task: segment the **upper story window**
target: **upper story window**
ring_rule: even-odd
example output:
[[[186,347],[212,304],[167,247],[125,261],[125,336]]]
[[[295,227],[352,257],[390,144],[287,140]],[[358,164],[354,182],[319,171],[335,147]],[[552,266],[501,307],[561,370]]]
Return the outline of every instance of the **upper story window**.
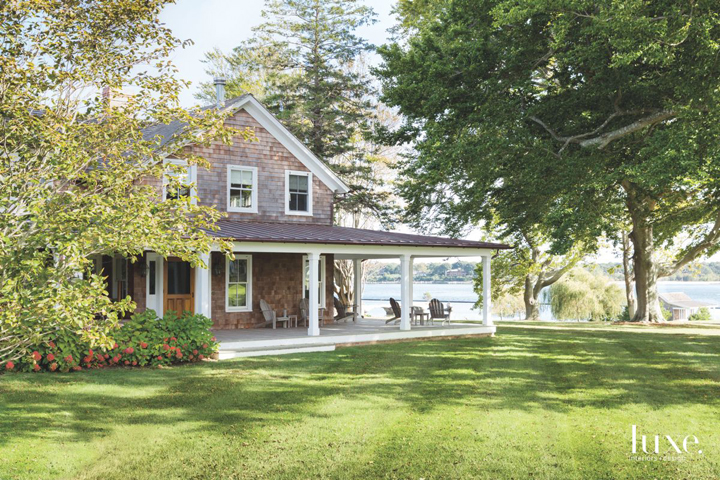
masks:
[[[293,215],[312,215],[312,174],[308,172],[286,171],[286,214]]]
[[[257,167],[234,166],[232,165],[228,167],[227,177],[228,179],[228,202],[227,211],[232,212],[236,212],[257,213],[258,209],[257,200],[258,182]]]
[[[166,159],[165,164],[171,164],[176,167],[167,167],[163,181],[163,199],[175,199],[190,196],[195,197],[196,192],[193,186],[196,180],[196,168],[193,164],[189,166],[185,160],[173,159]],[[178,178],[179,188],[174,188],[170,185],[169,178]],[[195,198],[193,198],[193,203],[195,203]]]

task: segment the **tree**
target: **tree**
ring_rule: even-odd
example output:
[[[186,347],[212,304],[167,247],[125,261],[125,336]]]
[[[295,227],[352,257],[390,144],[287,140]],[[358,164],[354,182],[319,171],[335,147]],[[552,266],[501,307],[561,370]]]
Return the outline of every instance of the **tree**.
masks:
[[[634,277],[631,264],[632,255],[631,244],[628,232],[624,229],[621,230],[621,240],[623,275],[625,290],[626,300],[629,318],[634,318],[636,311],[636,305],[634,287],[633,285]]]
[[[492,308],[493,313],[499,316],[502,321],[505,317],[512,318],[525,312],[525,303],[523,298],[518,295],[511,295],[507,294],[493,301]]]
[[[176,153],[192,164],[204,164],[202,159],[176,151],[188,142],[206,143],[215,138],[230,139],[218,112],[187,112],[178,106],[177,95],[184,83],[174,77],[175,69],[166,57],[181,44],[157,19],[166,1],[102,1],[92,2],[5,2],[0,5],[0,29],[3,41],[0,45],[0,190],[0,363],[26,355],[28,346],[46,342],[61,330],[79,333],[85,341],[106,346],[119,317],[135,307],[130,297],[115,303],[109,300],[103,277],[91,272],[89,255],[117,253],[136,261],[147,248],[166,256],[174,255],[198,265],[200,253],[209,251],[212,240],[202,229],[212,227],[219,215],[215,209],[196,206],[187,196],[158,203],[156,186],[165,173],[169,173],[168,191],[179,191],[183,168],[162,165],[165,155]],[[188,127],[160,148],[160,138],[142,134],[146,126],[173,121],[184,122]],[[118,107],[101,94],[101,88],[118,89],[123,86],[137,91]]]
[[[491,294],[493,302],[520,296],[523,300],[525,320],[539,320],[540,295],[543,290],[557,282],[584,257],[586,251],[576,246],[566,255],[554,255],[550,253],[544,237],[536,231],[531,234],[523,232],[503,239],[511,243],[515,248],[498,253],[491,263]],[[474,288],[479,297],[478,306],[483,302],[482,262],[476,268],[474,283]]]
[[[657,280],[720,248],[719,91],[720,63],[716,61],[720,24],[713,2],[679,3],[667,0],[633,3],[535,0],[523,3],[501,0],[450,0],[434,3],[439,7],[403,40],[379,49],[385,63],[377,70],[383,81],[383,101],[397,107],[407,121],[394,137],[398,142],[416,138],[418,155],[405,164],[407,182],[401,187],[415,215],[432,210],[435,217],[457,230],[468,221],[497,214],[511,230],[523,225],[547,225],[552,238],[552,252],[563,253],[579,240],[590,247],[603,235],[615,237],[618,219],[628,218],[632,221],[633,268],[637,292],[636,320],[662,321],[657,292]],[[657,258],[657,248],[677,243],[680,232],[685,235],[679,255],[665,264]]]
[[[208,74],[228,76],[228,95],[253,93],[317,156],[327,162],[350,188],[350,193],[335,201],[335,222],[339,225],[362,228],[373,222],[392,224],[394,214],[391,193],[386,186],[387,171],[393,160],[394,153],[374,140],[373,131],[380,126],[395,121],[391,111],[373,101],[376,93],[363,56],[374,49],[366,40],[356,35],[357,28],[374,22],[374,11],[357,0],[269,0],[263,12],[264,23],[254,29],[254,36],[226,55],[216,51],[207,53]],[[352,303],[352,263],[338,260],[335,264],[336,292],[343,303]],[[213,94],[211,84],[203,84],[198,98],[211,99]]]
[[[624,295],[619,286],[611,282],[608,278],[601,274],[594,274],[582,268],[576,268],[550,288],[550,302],[553,315],[557,320],[609,320],[617,318],[622,313]]]
[[[690,321],[708,321],[712,319],[712,316],[708,308],[702,306],[697,312],[690,315],[689,318]]]

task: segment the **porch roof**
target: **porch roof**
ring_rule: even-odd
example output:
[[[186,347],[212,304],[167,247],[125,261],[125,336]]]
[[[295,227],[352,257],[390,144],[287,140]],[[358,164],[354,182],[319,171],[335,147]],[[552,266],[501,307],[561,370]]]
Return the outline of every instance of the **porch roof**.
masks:
[[[506,244],[465,240],[442,237],[391,232],[325,225],[294,223],[241,222],[224,220],[217,222],[218,231],[206,231],[212,236],[219,238],[227,238],[240,242],[265,242],[288,243],[354,245],[393,246],[435,247],[444,247],[499,250],[514,248]]]
[[[667,304],[675,308],[686,308],[688,309],[704,307],[716,307],[717,305],[713,303],[694,300],[685,293],[683,292],[668,292],[659,294],[660,299]]]

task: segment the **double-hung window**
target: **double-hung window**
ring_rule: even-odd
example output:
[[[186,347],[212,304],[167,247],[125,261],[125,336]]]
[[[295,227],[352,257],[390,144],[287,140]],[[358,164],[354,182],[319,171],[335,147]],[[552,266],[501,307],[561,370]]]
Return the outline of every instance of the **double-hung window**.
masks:
[[[167,200],[193,196],[193,203],[195,203],[195,192],[193,186],[196,180],[196,166],[192,165],[188,165],[186,161],[177,159],[165,159],[165,174],[163,184],[163,199]],[[171,179],[177,180],[177,183],[173,182],[171,184]]]
[[[246,312],[252,310],[252,259],[251,255],[241,255],[235,254],[233,260],[226,258],[226,312]]]
[[[293,215],[312,215],[312,174],[308,172],[286,171],[286,214]]]
[[[258,189],[257,184],[257,167],[234,166],[232,165],[228,167],[227,175],[228,181],[228,204],[227,208],[228,212],[233,212],[258,213],[257,194]]]

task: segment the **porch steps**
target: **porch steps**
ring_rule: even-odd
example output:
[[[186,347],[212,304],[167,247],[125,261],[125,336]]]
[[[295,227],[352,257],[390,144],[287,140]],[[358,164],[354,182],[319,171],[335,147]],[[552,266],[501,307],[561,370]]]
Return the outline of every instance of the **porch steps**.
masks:
[[[273,355],[279,355],[300,353],[323,352],[335,351],[335,344],[317,344],[319,345],[299,346],[291,345],[287,346],[265,347],[245,348],[234,350],[219,350],[219,360],[245,357],[249,357]]]

